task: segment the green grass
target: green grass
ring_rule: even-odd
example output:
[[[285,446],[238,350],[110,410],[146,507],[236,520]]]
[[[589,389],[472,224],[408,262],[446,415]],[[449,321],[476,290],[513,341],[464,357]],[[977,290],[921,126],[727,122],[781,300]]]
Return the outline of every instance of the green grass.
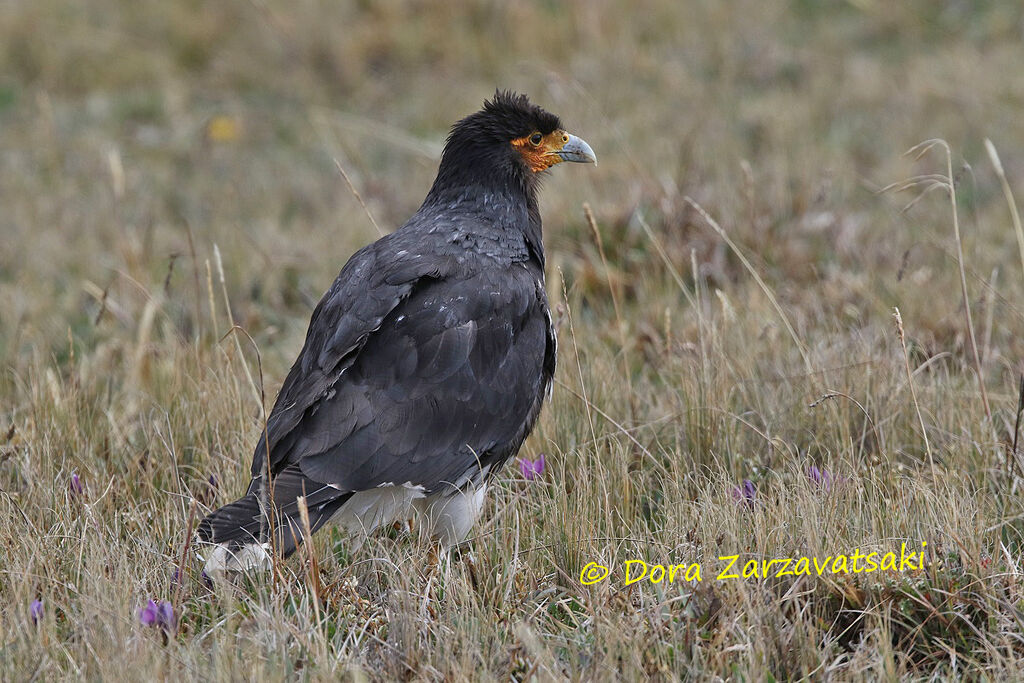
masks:
[[[494,679],[729,678],[739,680],[1015,677],[1024,663],[1022,473],[1009,464],[1024,346],[1024,270],[1008,199],[983,141],[998,149],[1010,191],[1024,198],[1023,9],[1010,2],[681,2],[467,3],[458,8],[417,3],[116,3],[7,3],[0,8],[0,668],[5,679]],[[329,532],[272,576],[209,590],[189,556],[183,588],[173,586],[194,499],[198,515],[241,494],[259,427],[261,378],[269,404],[301,345],[311,308],[351,253],[378,233],[334,166],[341,163],[379,224],[391,230],[413,213],[429,186],[448,125],[478,106],[497,86],[518,88],[558,114],[598,152],[599,167],[556,168],[543,188],[549,290],[561,337],[557,385],[523,456],[547,455],[545,477],[531,484],[512,466],[499,476],[474,539],[439,567],[426,546],[392,530],[355,551]],[[757,559],[897,551],[928,548],[925,570],[715,581],[723,556]],[[622,585],[626,560],[702,564],[702,582]],[[948,140],[973,336],[967,322],[944,150],[908,158],[903,152],[932,137]],[[150,598],[174,601],[180,626],[168,635],[140,626],[136,610]],[[612,568],[609,581],[581,586],[580,571],[591,561]],[[808,478],[812,464],[843,480],[825,491]],[[756,487],[752,505],[733,496],[746,478]],[[915,187],[877,191],[923,174],[936,174]],[[72,472],[85,483],[81,496],[68,489]],[[34,599],[44,601],[38,625],[29,616]],[[892,316],[901,315],[905,348]]]

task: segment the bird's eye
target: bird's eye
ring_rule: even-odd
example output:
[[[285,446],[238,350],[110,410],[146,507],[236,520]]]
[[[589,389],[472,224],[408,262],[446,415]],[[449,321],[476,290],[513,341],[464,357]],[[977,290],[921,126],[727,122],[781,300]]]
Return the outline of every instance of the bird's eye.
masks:
[[[540,144],[542,140],[542,136],[538,131],[530,136],[529,140],[532,145],[536,146]]]

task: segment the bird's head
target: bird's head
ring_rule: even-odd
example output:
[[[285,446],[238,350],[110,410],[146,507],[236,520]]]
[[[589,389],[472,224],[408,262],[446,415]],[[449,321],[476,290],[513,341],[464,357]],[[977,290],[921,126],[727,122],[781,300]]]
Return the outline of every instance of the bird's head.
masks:
[[[530,102],[526,95],[500,90],[489,100],[485,101],[482,109],[457,122],[453,127],[445,146],[435,187],[440,184],[506,182],[532,189],[538,176],[551,167],[564,161],[596,164],[596,155],[584,140],[565,131],[557,116]]]

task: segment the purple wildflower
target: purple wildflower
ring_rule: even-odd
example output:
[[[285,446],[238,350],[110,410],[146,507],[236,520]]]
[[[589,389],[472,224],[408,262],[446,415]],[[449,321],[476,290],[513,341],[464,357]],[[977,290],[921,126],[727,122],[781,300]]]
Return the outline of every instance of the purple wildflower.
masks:
[[[520,471],[525,480],[532,481],[542,475],[545,467],[545,456],[542,452],[537,460],[531,460],[527,458],[519,458],[519,465]]]
[[[31,601],[30,608],[30,614],[33,624],[38,624],[43,615],[43,602],[38,599]]]
[[[157,623],[159,608],[158,604],[154,600],[149,600],[145,607],[139,609],[139,620],[142,625],[147,626],[151,626]]]
[[[216,474],[210,474],[206,480],[197,486],[196,497],[201,503],[209,505],[216,500],[220,484],[219,479]]]
[[[200,577],[203,584],[208,590],[213,590],[214,586],[213,579],[203,570],[201,573]]]
[[[139,609],[138,616],[140,624],[150,627],[158,627],[165,632],[173,630],[176,625],[176,618],[172,604],[167,601],[159,601],[149,600],[145,606]]]
[[[69,489],[70,493],[75,497],[83,495],[84,491],[84,486],[77,472],[73,472],[70,478]]]
[[[732,487],[731,493],[732,497],[737,504],[743,504],[752,509],[756,501],[756,490],[752,481],[748,479],[744,479],[741,486]]]
[[[846,477],[839,475],[834,475],[826,469],[812,465],[808,468],[807,475],[810,481],[819,488],[825,491],[830,491],[846,482]]]
[[[166,601],[162,601],[159,606],[159,610],[160,622],[162,626],[165,626],[169,629],[174,627],[176,623],[176,617],[172,603]]]

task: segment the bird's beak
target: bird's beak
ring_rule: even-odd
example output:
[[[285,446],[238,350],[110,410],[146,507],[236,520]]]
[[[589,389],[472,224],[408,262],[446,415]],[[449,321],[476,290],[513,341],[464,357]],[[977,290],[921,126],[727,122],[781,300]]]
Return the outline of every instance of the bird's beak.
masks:
[[[595,153],[586,141],[572,134],[567,134],[568,138],[560,150],[554,153],[563,161],[575,162],[582,163],[597,163],[597,158]]]

